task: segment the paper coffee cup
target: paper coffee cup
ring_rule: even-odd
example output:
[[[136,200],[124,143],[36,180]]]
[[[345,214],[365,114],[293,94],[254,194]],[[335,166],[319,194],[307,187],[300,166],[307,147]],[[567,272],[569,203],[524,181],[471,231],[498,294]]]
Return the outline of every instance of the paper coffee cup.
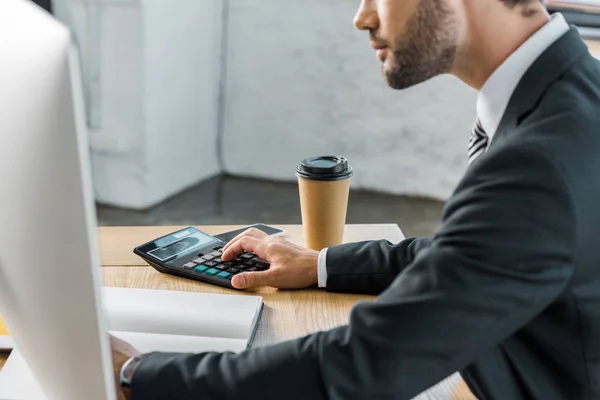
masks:
[[[344,157],[332,156],[323,156],[305,159],[296,169],[296,174],[298,178],[304,236],[306,247],[319,251],[327,247],[338,245],[342,243],[347,211],[350,183],[350,179],[353,173],[352,168]]]

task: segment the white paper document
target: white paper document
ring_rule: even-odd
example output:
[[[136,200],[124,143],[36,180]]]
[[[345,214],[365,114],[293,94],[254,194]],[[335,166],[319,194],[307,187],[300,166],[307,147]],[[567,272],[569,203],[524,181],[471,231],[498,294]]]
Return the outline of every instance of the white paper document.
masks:
[[[261,297],[238,295],[220,295],[185,292],[114,288],[103,288],[103,302],[110,333],[132,344],[135,348],[144,353],[153,351],[174,352],[185,352],[226,351],[241,352],[251,344],[263,305]],[[44,399],[34,377],[19,350],[14,349],[0,374],[0,400]],[[40,340],[43,340],[43,332],[40,332]]]

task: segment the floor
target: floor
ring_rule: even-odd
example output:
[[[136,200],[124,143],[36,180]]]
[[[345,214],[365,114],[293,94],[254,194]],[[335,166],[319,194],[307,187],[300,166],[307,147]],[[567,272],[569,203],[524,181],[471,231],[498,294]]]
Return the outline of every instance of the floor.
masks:
[[[296,184],[222,176],[218,176],[203,182],[185,191],[146,211],[129,210],[99,205],[98,210],[99,224],[105,226],[150,225],[198,225],[249,224],[260,222],[268,224],[301,224],[298,189]],[[350,196],[347,223],[397,223],[407,237],[431,235],[439,221],[443,203],[428,199],[407,197],[360,191],[352,191]]]

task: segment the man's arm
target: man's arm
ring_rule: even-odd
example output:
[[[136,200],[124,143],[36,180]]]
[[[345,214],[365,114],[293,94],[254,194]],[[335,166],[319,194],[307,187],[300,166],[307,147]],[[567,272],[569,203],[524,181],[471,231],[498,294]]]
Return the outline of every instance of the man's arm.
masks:
[[[324,286],[327,291],[336,292],[372,294],[379,294],[389,286],[403,269],[412,263],[416,255],[432,243],[432,238],[408,238],[397,244],[393,244],[387,240],[350,243],[328,248],[324,260],[319,259],[319,272],[325,269]]]
[[[340,399],[344,398],[409,399],[452,373],[469,365],[482,353],[496,346],[537,316],[565,290],[573,274],[576,237],[575,217],[567,187],[554,163],[535,148],[522,145],[497,153],[490,153],[473,165],[446,208],[442,225],[429,247],[419,252],[413,262],[376,301],[358,304],[352,312],[349,325],[273,346],[255,349],[237,355],[212,353],[194,355],[154,353],[142,363],[133,378],[133,399],[290,399]]]
[[[396,245],[386,241],[376,241],[347,244],[330,248],[319,252],[296,245],[281,238],[268,236],[263,232],[252,228],[239,235],[227,244],[223,251],[222,259],[226,261],[236,258],[245,251],[251,251],[270,263],[269,270],[258,272],[244,272],[233,277],[232,284],[236,289],[246,289],[258,286],[271,286],[284,289],[295,289],[313,286],[326,287],[330,291],[341,291],[374,294],[382,292],[394,279],[400,271],[412,262],[417,252],[430,245],[432,238],[414,239],[407,239]],[[331,286],[328,281],[328,273],[334,276]],[[330,252],[334,257],[329,257]]]

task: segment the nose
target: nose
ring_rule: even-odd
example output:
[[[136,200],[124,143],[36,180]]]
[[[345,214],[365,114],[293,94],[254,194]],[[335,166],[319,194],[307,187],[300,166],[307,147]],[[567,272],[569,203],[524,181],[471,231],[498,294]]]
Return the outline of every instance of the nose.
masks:
[[[354,18],[354,25],[357,29],[362,30],[368,30],[373,31],[377,30],[379,26],[379,22],[376,7],[375,0],[361,0],[361,3]]]

